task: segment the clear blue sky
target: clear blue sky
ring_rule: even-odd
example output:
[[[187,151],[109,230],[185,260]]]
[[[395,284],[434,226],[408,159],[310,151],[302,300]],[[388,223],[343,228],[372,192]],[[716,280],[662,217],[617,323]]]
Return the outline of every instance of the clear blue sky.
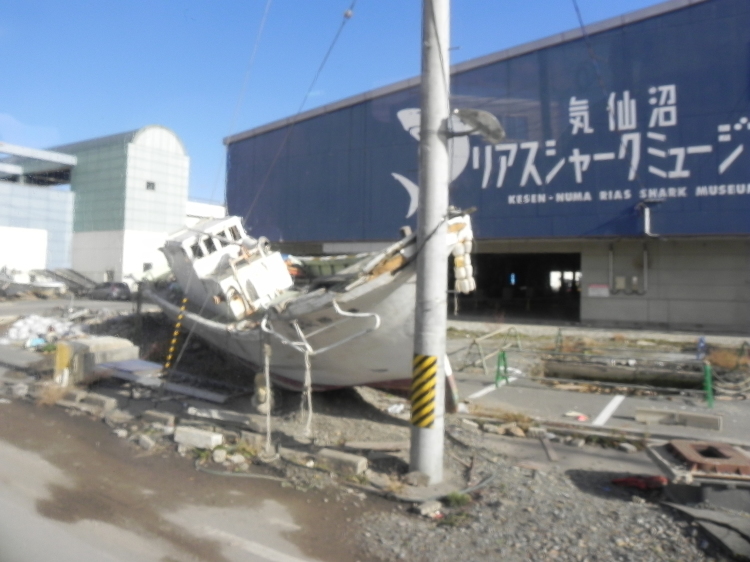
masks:
[[[190,197],[223,201],[225,155],[223,137],[296,113],[351,0],[273,0],[243,95],[243,86],[267,0],[23,0],[4,2],[0,15],[0,51],[3,56],[3,79],[0,88],[0,141],[41,148],[136,129],[151,123],[170,127],[183,139],[191,159]],[[357,0],[353,16],[348,22],[304,109],[309,109],[419,74],[420,0]],[[572,0],[454,0],[452,8],[452,64],[578,27]],[[583,18],[587,24],[659,3],[655,0],[578,0]]]

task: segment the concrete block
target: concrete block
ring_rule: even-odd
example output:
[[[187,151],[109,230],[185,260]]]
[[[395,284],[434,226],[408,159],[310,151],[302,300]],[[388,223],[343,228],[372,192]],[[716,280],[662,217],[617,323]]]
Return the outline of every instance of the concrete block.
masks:
[[[111,397],[96,393],[88,393],[82,400],[83,403],[89,404],[100,408],[104,412],[116,409],[118,404],[116,399]]]
[[[101,408],[94,405],[81,402],[76,402],[64,400],[60,400],[56,404],[62,407],[79,411],[89,414],[96,417],[101,417],[103,412]]]
[[[88,392],[81,389],[77,389],[73,388],[66,391],[63,397],[64,400],[79,402],[83,400],[87,396]]]
[[[11,388],[11,395],[15,398],[23,398],[27,396],[29,392],[29,386],[25,383],[15,383]]]
[[[433,501],[429,501],[419,504],[414,507],[415,511],[419,514],[426,517],[430,517],[438,513],[442,508],[441,502],[435,500]]]
[[[104,420],[107,425],[113,428],[117,426],[122,425],[129,423],[133,420],[133,416],[129,413],[125,411],[116,409],[105,412]]]
[[[722,417],[718,415],[674,410],[665,410],[642,408],[637,408],[635,418],[637,422],[648,424],[653,423],[667,425],[679,425],[720,431],[722,428]]]
[[[138,359],[140,349],[127,339],[108,336],[94,336],[86,338],[82,338],[59,343],[55,359],[56,372],[68,368],[71,382],[76,383],[89,382],[101,376],[95,373],[95,367],[102,363]]]
[[[54,356],[16,348],[11,346],[0,346],[0,364],[12,369],[20,370],[30,372],[44,372],[53,370],[54,364]]]
[[[265,432],[266,423],[264,417],[251,414],[245,414],[222,409],[206,408],[198,408],[190,406],[187,410],[187,414],[192,416],[220,421],[226,422],[229,424],[241,425],[253,431],[260,433]]]
[[[167,427],[174,426],[176,421],[176,416],[172,414],[155,410],[148,410],[141,413],[141,418],[144,422],[151,423],[157,423]]]
[[[302,466],[306,466],[311,468],[315,465],[315,461],[309,452],[293,449],[283,447],[279,447],[278,453],[281,458],[285,460]]]
[[[367,458],[362,456],[329,449],[321,449],[316,455],[316,459],[318,467],[344,475],[357,475],[362,474],[367,470],[368,464]]]
[[[237,453],[227,456],[226,460],[234,464],[241,464],[246,462],[246,459],[244,455]]]
[[[138,444],[146,450],[152,450],[156,445],[156,441],[151,437],[144,434],[138,435]]]
[[[261,434],[252,432],[242,431],[240,441],[244,444],[250,449],[254,451],[259,452],[265,450],[266,436]]]
[[[544,438],[547,436],[547,432],[546,428],[542,427],[530,427],[527,432],[527,436],[533,438]]]
[[[517,426],[513,426],[515,427],[511,427],[506,430],[505,434],[517,437],[523,437],[527,436],[523,429]]]
[[[224,439],[222,434],[214,432],[186,426],[178,426],[175,430],[174,437],[174,441],[179,444],[194,448],[209,449],[213,449],[223,444]]]

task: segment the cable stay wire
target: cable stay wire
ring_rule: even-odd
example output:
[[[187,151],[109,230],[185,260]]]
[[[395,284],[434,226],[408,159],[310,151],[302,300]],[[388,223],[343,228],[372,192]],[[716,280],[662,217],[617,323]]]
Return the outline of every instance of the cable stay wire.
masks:
[[[350,6],[343,14],[342,20],[301,102],[296,113],[288,119],[293,121],[289,126],[261,183],[257,190],[253,199],[248,209],[243,218],[243,223],[246,223],[266,185],[278,161],[296,123],[295,118],[300,115],[317,82],[347,23],[352,18],[357,0],[352,0]]]
[[[250,55],[243,80],[235,107],[230,119],[228,130],[230,135],[234,131],[246,96],[252,69],[253,69],[257,53],[273,0],[267,0],[252,49]],[[209,200],[212,200],[219,183],[224,162],[222,162],[217,171]],[[226,207],[226,190],[223,198],[223,202]]]

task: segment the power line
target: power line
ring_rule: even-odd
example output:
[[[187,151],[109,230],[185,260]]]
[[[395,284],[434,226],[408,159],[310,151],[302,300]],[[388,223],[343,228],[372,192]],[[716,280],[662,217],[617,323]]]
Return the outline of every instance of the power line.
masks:
[[[307,90],[298,109],[293,118],[298,116],[302,112],[303,108],[314,88],[345,26],[352,17],[357,0],[353,0],[348,9],[344,12],[341,23],[334,36],[332,41],[319,66],[310,85]],[[247,221],[268,181],[269,177],[276,165],[296,123],[291,123],[288,128],[284,137],[249,207],[243,218],[243,222]]]
[[[273,0],[267,0],[253,47],[249,58],[247,67],[236,105],[230,120],[230,124],[228,129],[230,134],[235,128],[246,93],[251,73],[268,16],[270,9]],[[220,178],[222,166],[220,165],[216,175],[210,198],[212,200]],[[226,205],[226,194],[223,201]]]

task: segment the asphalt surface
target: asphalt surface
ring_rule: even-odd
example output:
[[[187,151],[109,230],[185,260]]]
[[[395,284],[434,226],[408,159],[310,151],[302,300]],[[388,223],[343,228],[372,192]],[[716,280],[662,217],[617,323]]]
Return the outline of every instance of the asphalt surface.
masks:
[[[718,398],[710,408],[701,392],[643,397],[626,395],[612,403],[617,394],[599,394],[552,388],[530,378],[529,353],[516,351],[513,338],[503,340],[502,335],[513,329],[523,337],[555,339],[559,326],[489,323],[484,321],[450,320],[449,327],[463,332],[460,338],[453,337],[449,347],[461,398],[476,407],[489,411],[521,413],[540,420],[586,430],[606,430],[613,433],[624,432],[651,438],[717,440],[750,447],[750,403],[741,396],[734,400]],[[563,326],[563,336],[603,341],[615,336],[624,338],[632,345],[631,350],[636,358],[639,352],[637,342],[654,341],[693,345],[702,334],[668,331],[651,331],[619,330]],[[485,354],[507,345],[506,352],[510,369],[508,382],[496,387],[494,381],[495,357],[487,361],[489,374],[485,375],[480,368],[460,370],[465,353],[475,336],[502,330],[498,338],[482,341]],[[653,409],[674,411],[679,413],[690,412],[721,417],[722,430],[656,423],[645,424],[634,421],[636,409]],[[748,338],[735,335],[708,335],[707,343],[738,348]],[[589,418],[582,422],[565,415],[571,412],[578,412]],[[593,425],[604,411],[602,424]]]

